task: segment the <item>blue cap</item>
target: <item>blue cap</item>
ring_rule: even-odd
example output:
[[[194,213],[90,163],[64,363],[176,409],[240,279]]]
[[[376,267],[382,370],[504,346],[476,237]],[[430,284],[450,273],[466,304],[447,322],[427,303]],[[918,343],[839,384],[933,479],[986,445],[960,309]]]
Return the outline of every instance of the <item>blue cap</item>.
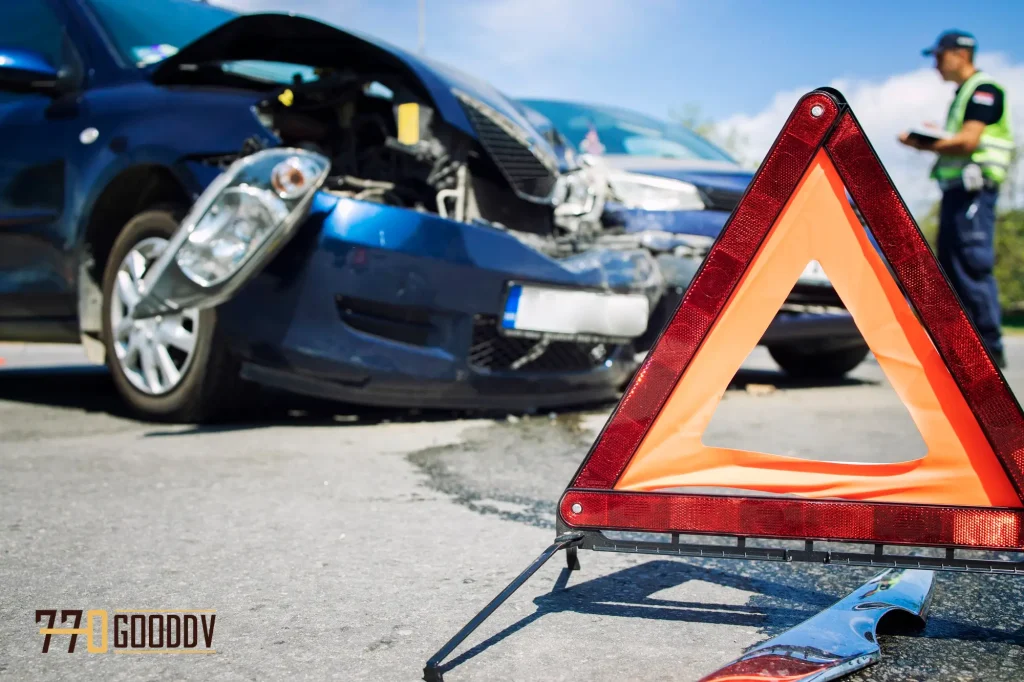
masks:
[[[945,50],[956,49],[975,49],[977,44],[975,37],[971,34],[967,32],[958,30],[949,30],[940,35],[934,45],[922,51],[923,55],[931,55]]]

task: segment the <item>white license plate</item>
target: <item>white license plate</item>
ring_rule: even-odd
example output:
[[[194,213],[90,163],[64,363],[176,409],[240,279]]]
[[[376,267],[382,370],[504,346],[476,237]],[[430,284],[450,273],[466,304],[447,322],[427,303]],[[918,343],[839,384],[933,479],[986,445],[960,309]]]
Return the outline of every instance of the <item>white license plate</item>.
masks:
[[[509,330],[556,334],[604,336],[622,338],[634,338],[643,334],[646,329],[650,312],[647,297],[641,294],[612,294],[516,284],[510,287],[502,319],[502,327]]]
[[[801,283],[828,285],[830,282],[823,268],[817,260],[812,260],[807,265],[798,280]]]

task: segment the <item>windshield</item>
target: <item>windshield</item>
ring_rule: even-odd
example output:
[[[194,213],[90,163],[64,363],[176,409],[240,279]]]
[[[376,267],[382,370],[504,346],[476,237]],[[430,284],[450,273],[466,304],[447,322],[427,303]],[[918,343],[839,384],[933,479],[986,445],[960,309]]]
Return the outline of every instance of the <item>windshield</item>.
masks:
[[[236,13],[195,0],[90,0],[91,5],[122,58],[128,63],[143,66],[157,62],[174,54],[182,47],[194,41],[201,36],[236,17]]]
[[[238,17],[238,13],[197,0],[90,0],[91,5],[118,52],[127,63],[143,68],[161,61],[177,53],[180,49],[229,21]],[[297,75],[304,81],[315,80],[315,72],[309,67],[261,61],[236,61],[221,65],[224,70],[260,80],[281,83],[291,83]]]
[[[524,104],[536,110],[551,120],[560,133],[581,153],[600,154],[613,154],[693,160],[709,160],[736,163],[725,151],[681,125],[668,123],[639,113],[619,108],[591,106],[572,103],[538,100],[523,100]]]

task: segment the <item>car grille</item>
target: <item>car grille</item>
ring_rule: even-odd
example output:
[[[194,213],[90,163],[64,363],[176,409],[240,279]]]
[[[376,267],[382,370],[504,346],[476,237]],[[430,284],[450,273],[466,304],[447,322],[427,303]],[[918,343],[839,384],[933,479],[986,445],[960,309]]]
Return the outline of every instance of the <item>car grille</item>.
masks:
[[[557,180],[557,161],[549,160],[547,164],[531,150],[529,140],[521,133],[517,133],[517,126],[498,112],[468,96],[459,94],[464,109],[485,150],[491,155],[503,175],[513,188],[526,195],[542,198],[549,196]]]
[[[699,191],[702,196],[702,200],[708,209],[732,212],[739,203],[744,193],[735,191],[717,188],[703,187],[698,187]]]
[[[496,372],[516,372],[533,373],[587,371],[599,366],[617,353],[619,346],[612,344],[535,339],[503,336],[498,329],[497,316],[477,315],[474,320],[471,348],[469,354],[469,364],[475,369]]]

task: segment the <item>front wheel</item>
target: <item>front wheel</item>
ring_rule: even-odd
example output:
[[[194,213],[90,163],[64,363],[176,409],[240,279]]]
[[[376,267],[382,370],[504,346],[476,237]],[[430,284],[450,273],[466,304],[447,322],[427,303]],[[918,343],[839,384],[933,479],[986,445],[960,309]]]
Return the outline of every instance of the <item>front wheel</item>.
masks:
[[[768,349],[772,357],[786,373],[794,377],[810,379],[839,379],[855,368],[862,362],[869,352],[868,347],[861,345],[837,349],[823,350],[818,349],[812,350],[789,346],[773,346]]]
[[[162,253],[178,226],[183,209],[165,208],[141,212],[127,223],[114,243],[105,268],[103,280],[103,323],[107,362],[117,389],[135,413],[149,419],[180,422],[202,422],[221,415],[234,406],[240,381],[237,365],[217,334],[216,311],[190,309],[179,313],[135,320],[131,313],[140,296],[140,285],[147,270]]]

